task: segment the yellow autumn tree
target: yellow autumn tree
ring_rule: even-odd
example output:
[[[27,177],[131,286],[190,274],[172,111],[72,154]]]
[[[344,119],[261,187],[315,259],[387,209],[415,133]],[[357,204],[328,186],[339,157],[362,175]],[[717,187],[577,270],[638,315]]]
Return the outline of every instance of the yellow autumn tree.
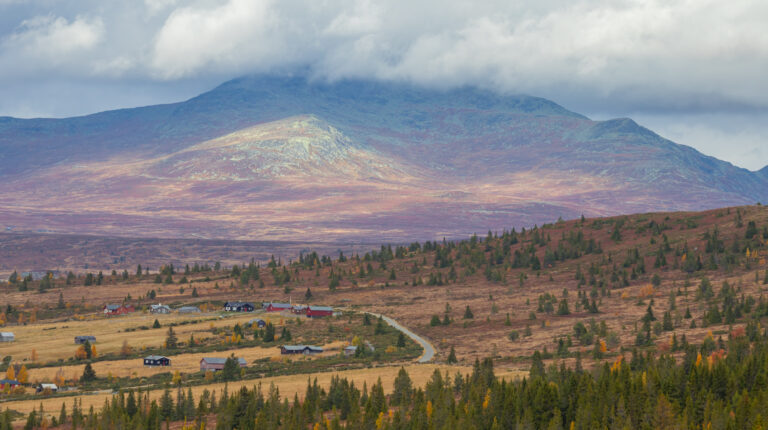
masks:
[[[603,353],[607,352],[607,346],[605,341],[601,339],[600,342],[600,352]]]
[[[75,353],[75,358],[79,360],[83,360],[87,358],[87,352],[84,345],[80,345],[77,349]]]
[[[15,380],[16,376],[15,374],[15,370],[13,365],[9,365],[7,370],[6,373],[6,377],[5,379],[11,380]]]
[[[621,369],[621,365],[624,357],[623,356],[619,356],[616,361],[612,364],[611,368],[611,372],[615,372],[620,370]]]
[[[28,373],[26,368],[25,365],[22,365],[18,373],[17,378],[18,382],[22,384],[26,384],[28,380]]]
[[[91,345],[91,358],[95,359],[96,358],[98,357],[98,353],[95,345]]]
[[[53,379],[54,383],[58,386],[60,387],[64,386],[65,382],[65,380],[62,369],[59,369]]]
[[[178,371],[177,369],[174,373],[172,380],[172,384],[176,385],[180,385],[181,381],[181,377],[179,369]]]

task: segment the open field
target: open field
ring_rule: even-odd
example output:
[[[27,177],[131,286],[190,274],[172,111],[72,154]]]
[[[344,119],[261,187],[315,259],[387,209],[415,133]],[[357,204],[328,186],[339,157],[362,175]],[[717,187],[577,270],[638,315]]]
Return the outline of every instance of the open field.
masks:
[[[229,392],[233,392],[244,386],[252,387],[260,383],[265,393],[269,388],[270,384],[275,384],[283,398],[293,399],[295,393],[300,399],[304,396],[307,385],[307,381],[316,379],[321,387],[328,388],[332,377],[337,376],[345,377],[352,381],[360,388],[365,383],[370,387],[380,377],[387,393],[392,392],[394,380],[400,367],[394,366],[386,366],[367,369],[319,373],[308,375],[296,375],[272,377],[255,380],[231,382],[227,384]],[[469,374],[473,368],[465,366],[435,365],[431,364],[419,365],[404,365],[415,387],[423,387],[436,369],[451,377],[458,372]],[[8,408],[26,414],[42,405],[46,413],[57,414],[64,402],[70,410],[72,402],[76,397],[37,399],[22,401],[0,403],[0,409]],[[102,406],[106,400],[111,399],[112,393],[104,393],[78,397],[82,402],[82,406],[86,410],[91,406],[98,408]],[[218,392],[224,389],[225,383],[218,383],[208,385],[191,387],[196,398],[205,390]],[[512,379],[525,376],[525,372],[500,371],[497,375]],[[163,394],[162,389],[150,392],[150,399],[157,399]]]
[[[92,366],[97,375],[104,377],[110,375],[114,377],[146,377],[161,373],[172,372],[191,373],[199,371],[200,360],[205,357],[220,357],[225,358],[232,354],[239,358],[245,359],[249,364],[258,359],[280,357],[279,346],[265,347],[241,348],[230,351],[183,354],[171,356],[171,367],[145,367],[141,358],[125,360],[103,361],[93,363]],[[67,366],[29,369],[29,382],[43,382],[52,381],[59,371],[68,380],[77,380],[83,373],[84,364]],[[325,352],[314,357],[339,354],[341,349],[345,346],[345,342],[336,342],[322,346]],[[291,357],[292,360],[305,359],[304,355],[297,357]]]
[[[53,323],[39,322],[13,328],[16,338],[16,342],[1,345],[0,352],[3,356],[12,356],[17,362],[29,361],[32,349],[36,350],[39,362],[47,362],[72,358],[78,346],[74,344],[74,337],[80,335],[91,335],[96,336],[95,346],[99,354],[118,353],[125,341],[134,349],[153,348],[162,346],[166,338],[168,325],[198,320],[200,322],[174,326],[174,330],[181,341],[185,341],[192,335],[199,341],[213,336],[210,328],[232,326],[238,322],[242,325],[251,319],[258,317],[277,325],[285,318],[275,314],[224,314],[220,317],[219,313],[191,314],[155,314],[136,312],[127,315],[108,317],[97,315],[92,319],[81,321],[73,320]],[[162,328],[143,330],[137,328],[142,326],[151,327],[156,318],[161,324]],[[126,331],[126,329],[138,329],[135,331]]]

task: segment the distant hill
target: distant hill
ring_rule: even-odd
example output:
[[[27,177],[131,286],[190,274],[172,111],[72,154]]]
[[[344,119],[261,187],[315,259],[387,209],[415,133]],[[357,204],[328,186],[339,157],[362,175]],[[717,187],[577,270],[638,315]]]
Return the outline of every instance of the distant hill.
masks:
[[[0,118],[0,178],[6,186],[0,188],[0,222],[20,230],[158,237],[187,237],[308,240],[400,240],[437,237],[462,237],[480,229],[547,222],[558,218],[669,210],[695,210],[768,201],[768,168],[753,173],[665,139],[627,118],[596,122],[544,99],[522,95],[501,95],[473,88],[438,91],[403,84],[360,81],[311,82],[302,77],[255,76],[235,79],[186,102],[112,111],[68,119],[28,119]]]

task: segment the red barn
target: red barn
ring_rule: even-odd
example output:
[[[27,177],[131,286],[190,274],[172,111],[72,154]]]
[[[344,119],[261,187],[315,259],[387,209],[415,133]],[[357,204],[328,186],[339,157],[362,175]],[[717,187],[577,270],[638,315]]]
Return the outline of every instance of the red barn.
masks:
[[[321,306],[307,306],[306,316],[310,318],[322,317],[331,316],[333,315],[333,310],[331,307]]]
[[[281,312],[286,310],[290,310],[292,307],[292,305],[288,303],[276,303],[272,302],[267,304],[264,308],[267,312]]]
[[[135,311],[132,305],[123,305],[109,304],[104,306],[103,311],[104,314],[109,316],[116,315],[124,315]]]

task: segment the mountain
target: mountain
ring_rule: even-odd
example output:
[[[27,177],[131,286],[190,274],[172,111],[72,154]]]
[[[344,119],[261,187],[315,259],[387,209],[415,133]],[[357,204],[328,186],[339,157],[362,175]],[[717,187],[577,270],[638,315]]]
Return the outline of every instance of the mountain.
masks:
[[[300,240],[400,240],[465,235],[476,231],[546,222],[562,217],[597,216],[650,211],[693,210],[768,201],[768,168],[753,173],[665,139],[627,118],[596,122],[545,99],[522,95],[502,95],[474,88],[432,90],[399,83],[356,81],[314,82],[302,77],[251,76],[235,79],[186,102],[105,112],[82,117],[61,119],[0,119],[0,200],[0,223],[21,230],[159,237],[186,237]]]

